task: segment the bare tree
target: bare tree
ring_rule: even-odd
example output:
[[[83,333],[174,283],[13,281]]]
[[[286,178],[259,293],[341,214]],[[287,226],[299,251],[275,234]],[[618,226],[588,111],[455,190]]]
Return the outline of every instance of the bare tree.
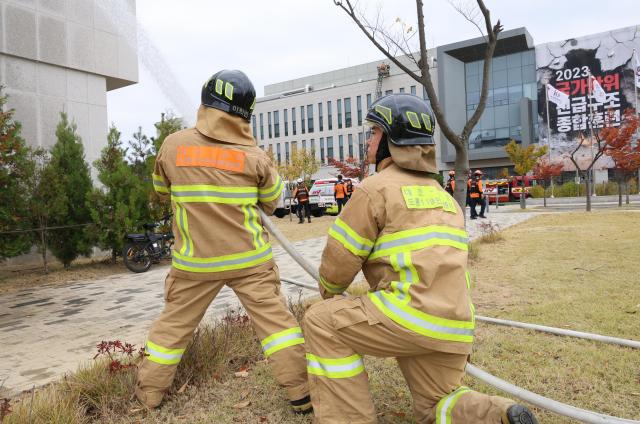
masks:
[[[453,7],[468,20],[478,27],[485,36],[487,45],[484,54],[483,76],[480,100],[477,108],[473,114],[468,120],[460,133],[456,133],[449,124],[439,103],[430,73],[430,69],[427,56],[426,35],[422,0],[416,0],[418,37],[419,43],[418,58],[412,51],[410,44],[415,34],[415,29],[403,25],[402,29],[394,31],[389,27],[385,27],[379,9],[375,21],[370,22],[361,11],[356,8],[358,1],[348,0],[333,0],[335,5],[339,7],[350,17],[373,44],[398,67],[408,75],[422,85],[426,91],[440,128],[445,137],[453,146],[456,152],[455,166],[456,172],[456,186],[454,196],[460,205],[464,206],[466,197],[467,179],[469,167],[469,136],[484,112],[489,84],[491,59],[494,53],[499,34],[503,29],[499,19],[495,25],[491,21],[490,11],[486,7],[483,0],[476,0],[479,11],[474,8],[464,8],[461,3]],[[418,67],[419,74],[412,70],[398,59],[397,54],[404,54]],[[476,18],[481,14],[483,18],[483,25],[477,23]],[[484,32],[480,27],[484,25]]]

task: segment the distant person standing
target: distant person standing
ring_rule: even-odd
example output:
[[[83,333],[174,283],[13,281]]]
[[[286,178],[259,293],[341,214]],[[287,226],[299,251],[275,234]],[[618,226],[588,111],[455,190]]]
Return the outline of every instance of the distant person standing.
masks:
[[[346,182],[347,200],[348,201],[351,197],[353,193],[354,188],[353,183],[351,179],[348,179]]]
[[[455,171],[450,169],[449,174],[449,178],[446,183],[445,187],[445,191],[446,191],[452,196],[454,195],[455,187]]]
[[[293,192],[293,196],[297,201],[298,204],[297,209],[297,214],[299,218],[299,224],[304,223],[303,212],[303,208],[307,219],[310,224],[311,222],[311,215],[309,199],[309,191],[304,182],[302,178],[297,179],[297,185]]]
[[[347,199],[347,191],[346,186],[343,180],[343,175],[337,175],[338,180],[334,186],[334,197],[336,201],[338,208],[338,214],[341,212],[342,208],[346,203]]]
[[[473,175],[469,181],[468,186],[468,190],[470,201],[470,219],[477,219],[477,217],[486,218],[484,214],[485,210],[485,206],[483,190],[483,185],[481,179],[483,174],[481,170],[476,170]],[[480,203],[480,215],[477,214],[476,206]]]

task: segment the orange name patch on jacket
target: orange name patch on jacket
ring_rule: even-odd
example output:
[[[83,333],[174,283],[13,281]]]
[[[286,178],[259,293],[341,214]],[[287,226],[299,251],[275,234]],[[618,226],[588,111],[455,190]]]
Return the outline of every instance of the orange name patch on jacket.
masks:
[[[216,147],[206,146],[177,146],[176,166],[181,167],[208,167],[231,171],[240,172],[244,172],[245,157],[245,153],[241,151]]]

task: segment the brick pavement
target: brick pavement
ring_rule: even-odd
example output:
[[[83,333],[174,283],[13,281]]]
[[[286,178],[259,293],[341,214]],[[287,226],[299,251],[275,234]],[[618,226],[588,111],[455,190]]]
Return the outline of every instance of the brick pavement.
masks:
[[[0,296],[0,389],[0,397],[5,397],[55,380],[65,373],[74,371],[80,364],[92,359],[97,342],[117,339],[141,345],[151,324],[161,311],[163,304],[163,283],[169,266],[157,266],[142,274],[123,273],[92,281],[82,281],[63,286],[43,286]],[[314,281],[279,247],[274,247],[274,255],[282,276],[310,283]],[[237,299],[230,289],[224,288],[205,314],[205,320],[210,321],[228,309],[238,307]],[[313,263],[318,264],[326,239],[322,237],[294,243],[295,247]],[[530,218],[533,213],[491,213],[488,218],[503,228]],[[479,234],[479,221],[469,221],[468,229],[471,239]],[[297,297],[302,289],[284,284],[283,290],[287,296]],[[312,293],[304,290],[303,295]]]

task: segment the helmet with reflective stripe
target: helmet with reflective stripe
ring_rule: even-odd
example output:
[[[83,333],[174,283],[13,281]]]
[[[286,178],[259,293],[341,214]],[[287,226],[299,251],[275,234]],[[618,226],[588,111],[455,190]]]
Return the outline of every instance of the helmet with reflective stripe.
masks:
[[[201,97],[202,105],[209,107],[218,109],[231,114],[237,115],[249,121],[255,105],[256,93],[253,85],[249,79],[242,71],[236,70],[221,70],[208,79],[202,88]]]
[[[366,120],[380,126],[386,134],[390,142],[398,146],[423,145],[431,145],[435,144],[433,137],[435,129],[435,119],[431,108],[427,102],[416,96],[406,93],[399,93],[385,96],[375,101],[367,113]]]

